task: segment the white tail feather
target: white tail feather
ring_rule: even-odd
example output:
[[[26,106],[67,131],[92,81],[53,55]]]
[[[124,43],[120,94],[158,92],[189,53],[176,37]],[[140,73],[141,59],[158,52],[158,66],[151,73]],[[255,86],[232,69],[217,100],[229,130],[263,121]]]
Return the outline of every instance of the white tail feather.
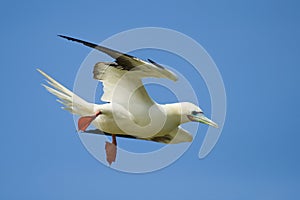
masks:
[[[41,85],[48,91],[54,95],[58,98],[60,98],[56,100],[63,105],[64,105],[63,109],[68,111],[74,114],[81,115],[79,116],[88,115],[94,113],[94,104],[87,102],[62,85],[58,82],[56,81],[40,69],[36,70],[41,73],[46,79],[47,77],[47,82],[51,87],[48,86],[44,84]]]

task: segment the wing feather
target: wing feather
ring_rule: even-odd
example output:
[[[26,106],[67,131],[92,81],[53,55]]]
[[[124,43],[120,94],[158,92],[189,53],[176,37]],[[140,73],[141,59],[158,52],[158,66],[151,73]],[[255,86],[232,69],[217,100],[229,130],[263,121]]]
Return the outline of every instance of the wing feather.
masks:
[[[148,62],[137,58],[127,54],[98,45],[88,42],[67,36],[59,35],[60,37],[77,42],[100,51],[110,56],[116,60],[113,62],[99,62],[94,67],[94,78],[102,82],[104,87],[103,88],[104,92],[101,99],[103,101],[120,104],[137,118],[146,118],[150,109],[155,103],[149,96],[142,82],[142,79],[147,77],[162,78],[166,78],[175,81],[177,80],[177,76],[171,71],[167,69],[155,62],[149,59]]]
[[[115,59],[116,59],[115,62],[125,70],[130,71],[134,70],[134,71],[138,70],[145,73],[140,73],[141,77],[140,78],[148,77],[165,78],[175,81],[178,79],[176,75],[176,74],[153,61],[149,59],[148,60],[149,62],[140,59],[130,55],[102,46],[98,45],[78,39],[67,36],[62,35],[58,35],[58,36],[66,39],[69,40],[80,43],[84,45],[98,50],[106,54]]]
[[[124,106],[128,107],[130,101],[134,100],[135,104],[149,105],[150,106],[154,104],[153,100],[149,96],[142,82],[138,71],[129,71],[121,69],[122,68],[115,63],[98,62],[94,67],[94,79],[97,79],[103,83],[103,88],[104,92],[101,98],[102,101],[113,102],[118,103]]]

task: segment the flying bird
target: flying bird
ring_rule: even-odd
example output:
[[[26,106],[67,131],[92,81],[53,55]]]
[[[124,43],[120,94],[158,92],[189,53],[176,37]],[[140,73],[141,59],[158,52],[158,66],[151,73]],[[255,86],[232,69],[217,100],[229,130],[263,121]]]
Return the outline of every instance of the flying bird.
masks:
[[[108,135],[112,137],[112,142],[106,142],[106,158],[109,164],[116,160],[117,148],[117,142],[116,137],[123,137],[158,142],[168,144],[175,144],[185,142],[191,142],[194,138],[189,132],[180,127],[181,124],[193,121],[203,123],[218,128],[217,124],[205,116],[201,108],[189,102],[183,102],[167,104],[159,104],[152,99],[147,92],[143,84],[142,79],[147,77],[164,78],[174,81],[178,79],[176,75],[168,69],[152,60],[145,61],[127,54],[88,42],[59,34],[58,36],[72,41],[77,42],[100,51],[115,59],[113,62],[99,62],[95,64],[93,72],[93,78],[103,83],[103,93],[101,100],[107,103],[101,104],[96,104],[86,101],[68,89],[41,70],[37,70],[46,78],[49,85],[42,84],[48,91],[57,97],[59,102],[64,105],[63,109],[80,116],[78,123],[78,131],[97,134]],[[91,123],[97,129],[91,130],[87,130]]]

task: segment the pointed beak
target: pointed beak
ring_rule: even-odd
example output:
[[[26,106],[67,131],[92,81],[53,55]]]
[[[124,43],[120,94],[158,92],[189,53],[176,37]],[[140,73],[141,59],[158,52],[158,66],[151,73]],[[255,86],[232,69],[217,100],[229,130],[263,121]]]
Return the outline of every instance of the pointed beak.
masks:
[[[218,128],[218,125],[214,122],[206,117],[205,117],[203,113],[196,113],[198,114],[188,115],[188,117],[191,121],[203,123],[209,125],[213,127]]]

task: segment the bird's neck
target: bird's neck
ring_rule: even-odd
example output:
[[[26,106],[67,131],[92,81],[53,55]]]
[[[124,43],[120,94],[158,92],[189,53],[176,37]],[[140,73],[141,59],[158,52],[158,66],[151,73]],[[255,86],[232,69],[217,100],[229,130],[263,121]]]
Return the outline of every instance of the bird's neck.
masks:
[[[174,119],[174,120],[178,121],[178,124],[181,124],[186,123],[190,121],[184,113],[183,115],[183,111],[182,108],[181,103],[171,103],[173,104],[168,104],[162,105],[162,106],[167,114],[169,119],[169,117]]]

